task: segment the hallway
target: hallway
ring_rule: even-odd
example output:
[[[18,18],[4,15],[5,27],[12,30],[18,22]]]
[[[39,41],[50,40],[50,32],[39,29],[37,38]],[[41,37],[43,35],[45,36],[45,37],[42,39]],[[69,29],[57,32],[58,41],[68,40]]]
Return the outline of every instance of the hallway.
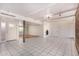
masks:
[[[26,41],[23,45],[23,42],[22,44],[20,43],[19,45],[18,41],[13,40],[15,41],[9,41],[5,43],[0,44],[0,55],[3,56],[7,55],[10,56],[8,55],[15,56],[77,56],[77,51],[76,51],[74,38],[62,38],[52,37],[54,38],[50,37],[52,38],[45,38],[47,39],[41,38],[34,38],[26,39]]]

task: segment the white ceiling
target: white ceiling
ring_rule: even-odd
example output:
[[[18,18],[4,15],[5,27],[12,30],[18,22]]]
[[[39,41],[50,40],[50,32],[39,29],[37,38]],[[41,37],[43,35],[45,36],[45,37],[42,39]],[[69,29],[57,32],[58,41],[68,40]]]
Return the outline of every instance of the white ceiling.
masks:
[[[50,12],[53,16],[54,13],[56,13],[60,12],[70,9],[74,8],[78,5],[74,3],[0,3],[0,10],[3,10],[11,12],[17,14],[27,17],[30,17],[36,20],[43,20],[45,15],[49,14]]]

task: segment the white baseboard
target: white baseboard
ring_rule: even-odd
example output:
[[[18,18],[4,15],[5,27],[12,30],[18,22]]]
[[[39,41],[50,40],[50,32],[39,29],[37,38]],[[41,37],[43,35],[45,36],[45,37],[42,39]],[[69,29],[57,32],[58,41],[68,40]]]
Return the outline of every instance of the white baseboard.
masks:
[[[12,39],[14,40],[9,40],[1,41],[0,44],[11,41],[15,41],[17,39]]]

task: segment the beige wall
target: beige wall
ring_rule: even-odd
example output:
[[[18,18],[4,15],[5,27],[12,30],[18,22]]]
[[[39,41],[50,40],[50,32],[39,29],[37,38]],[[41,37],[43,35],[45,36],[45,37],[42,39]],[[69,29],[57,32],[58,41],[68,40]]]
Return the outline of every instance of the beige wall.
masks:
[[[56,21],[51,22],[51,31],[50,29],[51,33],[51,37],[52,36],[65,37],[74,37],[75,35],[75,21],[74,17],[69,17],[71,18],[67,18],[59,19]]]
[[[42,25],[29,25],[29,34],[34,35],[36,35],[43,36],[42,32],[43,34],[43,30],[41,29],[43,29]]]
[[[20,33],[16,30],[18,29],[15,23],[14,26],[15,27],[8,27],[8,31],[7,38],[9,40],[15,40],[13,39],[17,40],[19,35],[18,33]]]
[[[19,36],[18,26],[17,26],[18,25],[18,21],[16,19],[8,18],[7,17],[2,17],[1,22],[3,22],[4,21],[7,25],[6,25],[7,26],[5,30],[7,32],[5,34],[6,34],[6,39],[5,39],[6,42],[7,40],[14,40],[15,38],[17,40]],[[11,26],[8,25],[12,24]],[[15,21],[16,20],[16,21]],[[12,25],[13,25],[13,26]],[[12,27],[11,26],[12,26]]]

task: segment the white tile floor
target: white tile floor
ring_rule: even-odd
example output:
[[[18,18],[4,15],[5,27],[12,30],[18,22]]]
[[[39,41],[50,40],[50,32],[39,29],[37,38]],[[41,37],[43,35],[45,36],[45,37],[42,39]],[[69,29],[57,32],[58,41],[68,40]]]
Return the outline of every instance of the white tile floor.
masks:
[[[72,39],[70,38],[58,38],[52,37],[54,38],[36,38],[26,39],[26,42],[23,44],[19,44],[18,41],[12,41],[1,44],[0,45],[0,56],[76,56],[77,54],[76,48],[75,47],[75,43],[73,37]]]

